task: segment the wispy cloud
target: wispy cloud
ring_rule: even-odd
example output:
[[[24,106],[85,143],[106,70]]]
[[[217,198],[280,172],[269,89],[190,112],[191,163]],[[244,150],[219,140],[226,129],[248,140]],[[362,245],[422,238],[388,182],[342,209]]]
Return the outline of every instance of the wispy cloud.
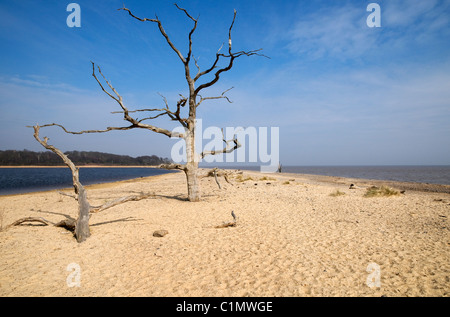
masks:
[[[17,87],[33,87],[42,89],[46,89],[54,92],[58,91],[60,92],[85,93],[85,91],[74,86],[70,85],[66,83],[52,83],[47,76],[37,75],[29,75],[21,76],[15,75],[17,76],[4,77],[6,76],[0,76],[0,82],[5,85],[6,84],[14,85]]]
[[[365,23],[365,11],[353,6],[340,6],[336,5],[301,17],[294,27],[290,34],[292,40],[288,46],[291,51],[314,59],[329,56],[341,58],[350,58],[361,55],[368,50],[374,43],[376,39],[368,34],[367,26]]]
[[[295,25],[289,35],[291,39],[288,48],[292,52],[311,59],[330,58],[335,58],[339,60],[349,60],[367,55],[371,57],[385,53],[390,54],[395,53],[394,49],[407,51],[412,54],[418,45],[430,44],[434,41],[442,45],[445,38],[449,39],[450,33],[450,17],[448,13],[450,8],[450,1],[443,1],[433,0],[427,1],[414,0],[410,1],[379,1],[381,9],[381,28],[369,28],[366,23],[367,16],[371,13],[366,11],[365,5],[358,3],[335,4],[319,11],[303,15]]]

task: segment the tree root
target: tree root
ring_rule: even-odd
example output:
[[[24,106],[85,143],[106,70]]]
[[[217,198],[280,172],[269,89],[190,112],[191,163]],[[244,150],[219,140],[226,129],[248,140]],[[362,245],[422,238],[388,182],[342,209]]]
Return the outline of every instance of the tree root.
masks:
[[[1,229],[0,231],[5,231],[11,227],[21,225],[25,223],[35,223],[35,222],[39,223],[44,226],[51,225],[64,228],[72,232],[74,232],[76,223],[76,219],[69,217],[57,223],[54,223],[44,218],[40,217],[25,217],[20,219],[19,219]]]
[[[19,219],[8,225],[2,228],[0,226],[0,232],[5,231],[11,227],[20,225],[24,223],[39,223],[44,226],[51,225],[58,227],[64,228],[69,231],[74,232],[76,227],[77,220],[67,215],[63,215],[67,218],[55,223],[41,217],[26,217]],[[90,213],[96,213],[107,209],[120,204],[130,201],[138,201],[146,198],[155,196],[154,192],[145,194],[143,193],[140,195],[132,195],[119,198],[108,202],[100,206],[91,206]],[[73,198],[77,200],[76,196],[65,194],[61,192],[59,193]]]

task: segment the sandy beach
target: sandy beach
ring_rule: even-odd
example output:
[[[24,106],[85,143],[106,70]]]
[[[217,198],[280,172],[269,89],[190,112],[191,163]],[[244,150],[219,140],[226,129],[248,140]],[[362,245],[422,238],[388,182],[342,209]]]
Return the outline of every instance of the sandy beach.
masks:
[[[382,182],[293,174],[265,174],[245,171],[239,178],[230,178],[232,185],[220,178],[221,190],[211,176],[201,180],[203,200],[197,203],[186,202],[187,192],[184,173],[175,173],[107,184],[87,186],[90,205],[100,205],[112,199],[142,192],[155,194],[148,199],[125,203],[90,216],[91,237],[79,245],[68,230],[52,226],[34,225],[13,226],[0,233],[0,296],[270,296],[362,296],[367,297],[394,296],[450,296],[450,195],[444,187],[436,191],[422,191],[427,189],[418,185],[414,188],[390,182],[392,188],[407,190],[403,194],[387,197],[364,197],[367,188]],[[61,221],[65,215],[77,216],[77,201],[54,191],[0,197],[0,221],[4,227],[22,217],[42,217],[53,222]],[[224,223],[232,221],[231,211],[238,217],[235,227],[218,228]],[[152,236],[157,229],[169,232],[163,237]],[[348,189],[352,182],[357,188]]]

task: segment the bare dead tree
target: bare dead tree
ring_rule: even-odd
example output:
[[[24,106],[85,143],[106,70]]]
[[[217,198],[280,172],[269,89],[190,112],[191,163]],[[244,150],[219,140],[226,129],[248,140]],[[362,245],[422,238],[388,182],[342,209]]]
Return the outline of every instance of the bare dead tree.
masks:
[[[265,56],[259,52],[263,49],[233,52],[231,32],[238,12],[234,11],[233,19],[228,31],[228,49],[226,53],[221,53],[223,44],[216,53],[214,61],[210,67],[202,71],[193,56],[192,45],[192,37],[197,27],[198,21],[184,9],[175,4],[176,8],[184,13],[193,23],[192,27],[188,35],[188,51],[185,57],[173,43],[164,29],[162,23],[157,16],[153,19],[136,17],[126,6],[117,10],[126,11],[133,18],[139,21],[156,23],[161,34],[169,46],[178,57],[184,68],[186,81],[190,94],[186,97],[181,94],[174,111],[170,109],[167,99],[163,96],[165,106],[161,108],[129,110],[125,104],[122,97],[106,78],[99,67],[92,63],[93,70],[92,75],[102,90],[106,94],[120,106],[121,110],[113,112],[123,114],[124,119],[130,125],[122,127],[109,127],[103,130],[89,130],[77,132],[69,131],[60,124],[51,124],[60,127],[67,133],[75,134],[92,133],[99,133],[117,130],[128,130],[137,128],[146,129],[173,138],[183,138],[186,144],[186,164],[162,164],[160,168],[182,170],[186,174],[189,201],[199,201],[201,197],[198,170],[199,159],[209,155],[229,153],[241,146],[236,137],[229,141],[224,140],[225,144],[224,148],[214,151],[198,153],[195,146],[197,107],[207,100],[224,99],[231,103],[226,94],[231,88],[225,91],[220,96],[202,97],[201,92],[217,83],[222,74],[232,69],[235,60],[242,56]],[[167,115],[173,121],[177,121],[184,129],[184,133],[175,132],[149,124],[148,121]],[[149,114],[142,119],[135,118],[130,115],[137,112],[143,112]],[[197,70],[195,75],[191,74],[192,60]],[[213,78],[200,83],[201,79],[208,75]],[[101,76],[103,80],[98,79],[97,72]],[[187,111],[187,116],[181,113]],[[219,67],[219,63],[224,65]],[[234,145],[230,146],[231,141]]]
[[[90,213],[96,213],[129,201],[136,201],[155,196],[153,193],[142,193],[139,195],[131,195],[115,199],[99,206],[91,206],[87,198],[87,191],[81,183],[79,179],[79,169],[63,152],[52,145],[48,144],[48,138],[46,137],[42,140],[39,135],[40,128],[44,127],[53,126],[57,124],[50,124],[41,126],[37,125],[33,126],[34,130],[34,137],[42,146],[58,155],[69,168],[72,173],[72,178],[75,194],[75,195],[60,192],[60,194],[71,197],[78,201],[78,218],[74,219],[68,215],[64,215],[66,218],[56,223],[54,223],[41,217],[24,217],[3,228],[2,223],[1,222],[0,231],[4,231],[8,228],[26,223],[39,223],[42,225],[46,225],[51,224],[57,227],[63,227],[74,233],[76,239],[78,243],[85,241],[90,235],[89,221],[90,217]]]
[[[82,242],[86,240],[90,235],[89,223],[90,213],[90,205],[87,199],[87,194],[85,189],[79,180],[79,170],[69,158],[61,151],[52,145],[48,144],[48,138],[44,136],[44,140],[42,140],[39,135],[40,126],[35,124],[34,129],[34,137],[42,146],[58,155],[70,169],[72,173],[72,177],[74,189],[77,196],[78,206],[78,217],[75,224],[74,229],[74,233],[76,238],[78,242]]]

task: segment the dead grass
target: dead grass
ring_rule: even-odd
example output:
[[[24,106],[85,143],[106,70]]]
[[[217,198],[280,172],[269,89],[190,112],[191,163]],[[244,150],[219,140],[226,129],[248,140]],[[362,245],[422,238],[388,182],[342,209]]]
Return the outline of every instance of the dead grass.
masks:
[[[253,178],[249,176],[245,177],[241,174],[239,175],[237,175],[235,179],[238,182],[244,182],[250,180],[254,180]]]
[[[329,195],[329,196],[336,197],[340,196],[345,195],[345,193],[338,190],[336,190],[336,191],[330,194]]]
[[[265,176],[263,177],[262,177],[258,180],[263,181],[268,181],[268,180],[272,181],[276,181],[276,179],[274,178],[269,177]]]
[[[400,194],[398,191],[393,189],[386,186],[376,187],[377,186],[373,186],[368,188],[367,188],[366,192],[364,195],[364,197],[368,198],[375,197],[386,197],[395,196]]]

